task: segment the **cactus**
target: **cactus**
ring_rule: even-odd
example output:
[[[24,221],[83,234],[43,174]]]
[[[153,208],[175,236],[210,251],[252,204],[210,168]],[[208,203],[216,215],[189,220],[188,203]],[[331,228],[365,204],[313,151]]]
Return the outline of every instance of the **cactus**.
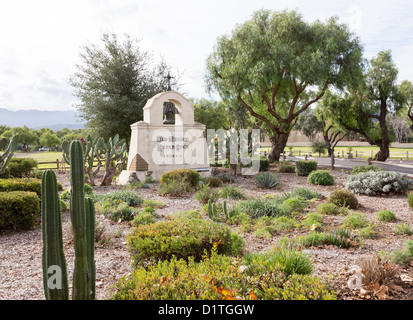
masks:
[[[69,295],[65,257],[63,249],[62,228],[61,218],[60,199],[58,193],[56,176],[52,170],[46,170],[42,176],[42,226],[43,248],[43,256],[42,256],[44,288],[45,295],[47,300],[68,300]],[[49,268],[57,266],[59,269],[60,278],[56,279],[60,283],[56,283],[54,287],[49,284]]]
[[[72,294],[73,300],[89,300],[95,298],[95,271],[94,250],[95,216],[94,205],[91,199],[85,199],[84,190],[84,160],[81,142],[75,140],[70,145],[70,153],[69,151],[71,185],[70,212],[74,237],[75,263],[73,275]],[[63,257],[63,248],[59,244],[59,232],[61,236],[61,223],[56,223],[50,227],[46,217],[42,222],[42,228],[44,244],[43,271],[47,270],[48,262],[47,248],[58,247],[58,257]],[[51,174],[49,170],[43,174],[44,180],[42,183],[42,207],[50,211],[47,216],[60,217],[60,207],[51,205],[47,206],[47,199],[53,199],[53,194],[57,194],[57,186],[47,182],[46,177]],[[51,298],[47,284],[47,274],[44,273],[45,295],[47,299]],[[57,237],[51,237],[54,233]],[[62,295],[57,298],[65,298]]]
[[[213,220],[215,219],[218,212],[218,211],[217,207],[215,203],[214,204],[210,198],[208,201],[207,212],[210,219]]]
[[[71,189],[70,209],[72,225],[74,237],[75,261],[73,280],[73,291],[72,296],[74,300],[87,300],[92,298],[91,295],[94,294],[95,289],[91,287],[91,283],[94,283],[95,274],[91,272],[94,261],[90,260],[89,254],[94,251],[94,240],[90,244],[90,238],[94,238],[94,229],[91,228],[91,224],[94,224],[94,210],[90,203],[90,198],[85,203],[84,188],[84,166],[83,151],[81,142],[74,140],[70,146],[70,167]],[[88,218],[85,214],[89,214]]]
[[[223,209],[224,215],[227,221],[229,219],[229,215],[228,213],[226,200],[224,200],[223,203]]]
[[[103,139],[100,139],[97,144],[98,149],[100,154],[100,159],[104,160],[105,164],[105,173],[101,185],[103,186],[110,185],[116,172],[117,167],[125,163],[126,159],[127,159],[126,154],[127,147],[126,140],[124,139],[119,140],[119,136],[117,133],[114,138],[109,138],[109,140],[106,144]]]
[[[19,135],[15,135],[11,138],[10,142],[8,139],[4,138],[0,140],[0,150],[4,150],[4,151],[0,156],[0,175],[4,174],[7,166],[9,162],[13,156],[15,150],[19,142]]]
[[[100,170],[102,164],[100,159],[98,155],[98,139],[92,139],[90,135],[89,135],[84,143],[81,144],[83,149],[83,155],[85,167],[84,170],[88,177],[88,182],[91,186],[95,186],[95,182],[94,179],[97,174]],[[70,142],[64,141],[62,145],[63,153],[63,158],[66,163],[70,165]],[[94,163],[95,159],[99,162],[95,168]]]

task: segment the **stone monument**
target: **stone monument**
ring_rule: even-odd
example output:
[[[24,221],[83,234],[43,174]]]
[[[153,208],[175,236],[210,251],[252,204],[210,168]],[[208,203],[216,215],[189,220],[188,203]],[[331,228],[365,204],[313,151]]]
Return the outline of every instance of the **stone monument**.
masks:
[[[208,176],[210,172],[208,150],[205,135],[206,126],[194,121],[194,108],[189,100],[176,91],[168,91],[157,94],[148,101],[143,109],[143,120],[130,125],[132,130],[128,158],[127,170],[122,171],[118,179],[118,183],[127,184],[132,178],[144,182],[149,174],[155,180],[159,180],[163,173],[176,169],[193,169],[197,171],[203,176]]]

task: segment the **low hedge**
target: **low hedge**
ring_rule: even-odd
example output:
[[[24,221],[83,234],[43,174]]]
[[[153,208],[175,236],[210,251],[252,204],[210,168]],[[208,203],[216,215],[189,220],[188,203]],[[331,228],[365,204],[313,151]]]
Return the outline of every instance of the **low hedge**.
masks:
[[[200,181],[200,174],[196,171],[192,169],[175,169],[177,170],[172,170],[163,174],[160,180],[160,184],[166,184],[180,179],[184,179],[187,182],[193,187],[197,187]]]
[[[333,185],[334,183],[334,179],[330,174],[330,173],[324,170],[315,170],[317,171],[312,171],[308,176],[308,182],[317,185]]]
[[[147,225],[142,225],[133,229],[127,238],[128,246],[136,265],[140,265],[164,260],[168,260],[175,256],[179,259],[187,259],[192,256],[198,262],[204,253],[204,250],[210,251],[215,244],[217,247],[217,253],[222,254],[234,255],[242,253],[244,247],[244,243],[242,238],[231,232],[229,226],[206,219],[197,218],[195,219],[178,219],[167,221],[160,221],[156,223]]]
[[[28,177],[30,173],[33,169],[38,167],[38,162],[35,160],[31,158],[12,158],[9,163],[10,175],[11,177],[18,178]]]
[[[318,163],[315,161],[306,160],[296,161],[296,172],[298,176],[308,176],[312,171],[316,171],[317,169]]]
[[[0,192],[0,230],[9,229],[28,230],[34,226],[35,219],[40,216],[40,199],[35,192],[15,191],[11,192]]]
[[[24,178],[22,179],[0,179],[0,192],[23,191],[31,192],[35,192],[40,198],[41,194],[41,181],[40,179],[28,178]]]
[[[194,191],[199,185],[201,179],[200,174],[196,171],[192,169],[178,169],[176,170],[172,170],[163,174],[160,180],[160,185],[158,191],[159,194],[163,196],[167,195],[172,196],[181,196],[187,193]]]

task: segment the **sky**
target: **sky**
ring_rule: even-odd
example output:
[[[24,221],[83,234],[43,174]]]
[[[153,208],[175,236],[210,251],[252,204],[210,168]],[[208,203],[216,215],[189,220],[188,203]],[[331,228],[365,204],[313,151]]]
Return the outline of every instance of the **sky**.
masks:
[[[116,33],[120,39],[126,34],[132,38],[140,40],[141,49],[150,52],[156,60],[163,58],[175,73],[179,73],[182,92],[189,98],[217,98],[206,93],[204,79],[206,59],[213,49],[218,37],[230,33],[235,27],[249,19],[255,10],[268,9],[276,11],[297,9],[309,23],[318,20],[324,21],[333,16],[338,16],[341,23],[346,23],[361,40],[365,50],[364,57],[370,60],[382,50],[392,50],[392,56],[399,70],[399,82],[406,80],[413,81],[413,18],[413,0],[374,1],[318,0],[307,1],[299,0],[202,0],[58,0],[1,0],[0,5],[0,107],[12,110],[75,110],[74,106],[78,101],[68,80],[76,71],[76,64],[81,63],[80,56],[83,46],[91,44],[100,45],[103,33]]]

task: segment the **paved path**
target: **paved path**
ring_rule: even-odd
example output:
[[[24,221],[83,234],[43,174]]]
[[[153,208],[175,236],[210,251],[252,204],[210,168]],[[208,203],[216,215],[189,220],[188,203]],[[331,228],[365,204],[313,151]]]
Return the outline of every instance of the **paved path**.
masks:
[[[387,162],[372,161],[372,164],[383,169],[387,171],[394,171],[407,174],[409,177],[413,178],[413,161],[388,160]],[[339,158],[335,158],[335,168],[340,169],[348,169],[350,170],[354,167],[360,165],[367,165],[367,161],[363,160],[353,159]],[[331,167],[331,162],[330,158],[307,157],[308,160],[313,160],[318,162],[319,166],[326,167]],[[295,161],[304,160],[304,157],[294,156],[287,156],[287,160]]]

